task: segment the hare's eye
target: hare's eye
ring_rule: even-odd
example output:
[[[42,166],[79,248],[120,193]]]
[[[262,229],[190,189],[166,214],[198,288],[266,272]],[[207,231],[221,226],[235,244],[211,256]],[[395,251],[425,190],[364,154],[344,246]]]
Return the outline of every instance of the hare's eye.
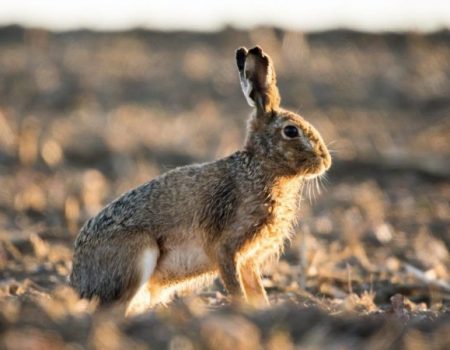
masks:
[[[298,128],[292,125],[288,125],[283,128],[283,132],[286,137],[289,138],[295,138],[299,136],[299,133]]]

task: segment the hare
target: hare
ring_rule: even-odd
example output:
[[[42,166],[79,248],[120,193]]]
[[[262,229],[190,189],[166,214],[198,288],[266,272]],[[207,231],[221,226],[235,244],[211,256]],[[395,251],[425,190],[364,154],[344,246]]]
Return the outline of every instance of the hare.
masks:
[[[331,165],[331,158],[319,132],[299,115],[281,108],[274,67],[269,56],[258,46],[251,49],[240,48],[235,52],[242,90],[247,101],[254,110],[249,120],[246,140],[242,149],[225,158],[212,162],[176,168],[126,193],[108,205],[97,215],[86,222],[75,241],[71,284],[82,298],[97,298],[101,306],[116,302],[127,303],[127,316],[141,313],[159,303],[167,303],[175,292],[188,287],[201,286],[219,275],[233,300],[244,300],[258,307],[269,303],[260,277],[260,267],[268,259],[279,255],[286,239],[290,238],[292,225],[296,220],[300,191],[305,181],[323,174]]]

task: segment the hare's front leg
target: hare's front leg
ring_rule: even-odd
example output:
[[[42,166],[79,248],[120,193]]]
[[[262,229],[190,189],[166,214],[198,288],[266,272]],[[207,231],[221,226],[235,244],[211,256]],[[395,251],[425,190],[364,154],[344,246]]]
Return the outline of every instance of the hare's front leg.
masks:
[[[223,282],[226,289],[234,301],[238,301],[242,298],[243,294],[242,282],[239,269],[237,267],[237,251],[229,245],[221,246],[217,255],[217,262],[220,276]]]
[[[248,302],[254,306],[258,307],[269,304],[265,290],[263,286],[258,266],[250,260],[246,260],[238,259],[238,251],[231,245],[227,245],[220,248],[218,256],[218,260],[219,272],[226,289],[234,301],[238,301],[243,297]]]
[[[258,265],[249,260],[248,260],[239,265],[240,273],[244,295],[247,301],[252,305],[256,307],[260,307],[265,305],[269,305],[269,303],[266,292],[263,286],[261,277]]]

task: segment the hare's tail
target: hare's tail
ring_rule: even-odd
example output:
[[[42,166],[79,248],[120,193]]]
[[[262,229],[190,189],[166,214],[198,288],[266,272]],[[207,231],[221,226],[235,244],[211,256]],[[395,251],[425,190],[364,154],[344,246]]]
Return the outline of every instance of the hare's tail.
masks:
[[[79,294],[81,298],[98,300],[101,307],[117,301],[129,301],[146,284],[154,271],[159,254],[159,249],[155,240],[147,233],[136,232],[132,234],[127,231],[126,237],[122,236],[117,239],[113,238],[93,244],[95,241],[87,241],[83,244],[75,247],[72,272],[69,278],[72,286]]]

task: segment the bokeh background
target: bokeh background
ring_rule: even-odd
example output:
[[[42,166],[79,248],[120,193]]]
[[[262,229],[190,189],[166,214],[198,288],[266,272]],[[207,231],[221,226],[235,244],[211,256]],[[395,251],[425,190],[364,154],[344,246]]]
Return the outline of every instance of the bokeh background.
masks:
[[[397,349],[448,348],[450,325],[450,147],[450,7],[443,2],[399,2],[395,4],[343,1],[339,7],[326,0],[307,5],[297,5],[284,1],[263,6],[251,1],[240,4],[211,5],[199,0],[187,8],[178,3],[152,5],[132,0],[129,5],[100,1],[61,4],[43,0],[40,5],[6,1],[0,15],[0,131],[0,347],[9,349],[124,348],[327,349]],[[242,145],[249,109],[241,93],[234,61],[236,47],[260,45],[274,59],[283,105],[299,113],[317,127],[333,153],[334,164],[322,188],[310,187],[304,194],[296,235],[279,263],[267,266],[263,279],[273,305],[264,311],[231,308],[219,280],[206,290],[176,299],[174,303],[136,319],[124,320],[117,309],[94,313],[92,306],[78,299],[65,282],[70,269],[72,243],[82,223],[117,195],[178,165],[214,160],[232,153]]]

